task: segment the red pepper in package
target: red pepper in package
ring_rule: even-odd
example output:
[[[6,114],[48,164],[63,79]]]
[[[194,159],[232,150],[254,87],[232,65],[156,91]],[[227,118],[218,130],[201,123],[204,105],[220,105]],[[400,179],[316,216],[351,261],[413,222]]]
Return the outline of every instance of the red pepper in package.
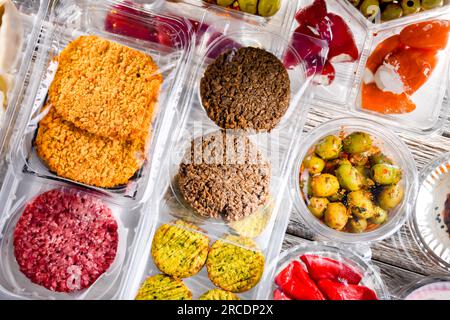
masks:
[[[320,291],[315,283],[311,279],[303,268],[299,261],[293,261],[279,273],[275,280],[275,282],[280,288],[284,293],[296,300],[325,300],[324,296]]]
[[[320,280],[317,284],[323,294],[330,300],[378,300],[376,295],[374,291],[369,288],[363,286],[347,284],[342,283],[333,281],[331,280],[326,279]]]
[[[327,279],[335,281],[344,281],[350,284],[359,284],[362,278],[362,273],[338,261],[329,258],[323,257],[316,255],[307,254],[300,257],[300,258],[305,264],[308,270],[309,275],[315,282],[319,281],[323,279]]]
[[[276,300],[292,300],[291,298],[287,296],[284,292],[279,289],[275,289],[273,295],[273,299]]]

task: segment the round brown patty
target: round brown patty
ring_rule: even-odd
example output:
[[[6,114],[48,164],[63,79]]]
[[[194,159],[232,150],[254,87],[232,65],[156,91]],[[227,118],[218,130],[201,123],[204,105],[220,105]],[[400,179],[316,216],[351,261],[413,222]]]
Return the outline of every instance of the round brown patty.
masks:
[[[131,141],[119,140],[99,137],[77,128],[71,123],[62,119],[52,106],[49,112],[40,122],[38,132],[35,143],[38,155],[48,166],[52,170],[59,176],[90,185],[108,188],[126,184],[129,180],[143,164],[145,157],[145,137]]]
[[[49,100],[63,118],[71,122],[77,127],[102,137],[129,139],[140,136],[142,131],[148,132],[162,81],[162,77],[157,66],[151,57],[143,53],[125,46],[94,36],[81,36],[69,44],[60,54],[58,69],[49,90]]]
[[[237,221],[256,212],[267,200],[269,193],[271,166],[247,137],[218,132],[195,139],[191,144],[191,147],[180,165],[179,172],[177,179],[180,192],[185,202],[199,214],[206,217],[222,218],[226,221]]]
[[[290,100],[290,80],[286,69],[278,58],[265,50],[251,47],[241,48],[242,49],[228,51],[217,58],[207,69],[201,81],[200,88],[202,103],[209,117],[222,128],[229,129],[253,129],[259,131],[271,130],[278,124],[288,108]]]

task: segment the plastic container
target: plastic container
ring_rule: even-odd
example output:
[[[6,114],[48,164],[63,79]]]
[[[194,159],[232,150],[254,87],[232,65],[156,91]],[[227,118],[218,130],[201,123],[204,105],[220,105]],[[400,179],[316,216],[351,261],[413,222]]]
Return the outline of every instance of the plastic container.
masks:
[[[414,242],[428,258],[440,267],[447,271],[450,270],[450,231],[445,223],[444,211],[447,198],[450,193],[450,153],[446,153],[433,161],[424,168],[420,174],[420,182],[418,194],[415,200],[415,207],[408,224],[413,236]]]
[[[410,285],[400,293],[400,299],[407,300],[450,300],[450,277],[443,275],[433,276],[427,277],[417,282]]]
[[[168,0],[165,5],[175,8],[178,6],[183,6],[184,3],[189,5],[197,10],[212,10],[221,16],[226,17],[236,17],[240,20],[248,23],[273,28],[279,28],[286,25],[286,22],[293,16],[297,0],[280,0],[280,9],[273,15],[269,17],[264,17],[224,7],[201,0]]]
[[[2,256],[0,272],[0,292],[11,298],[18,299],[110,299],[117,298],[116,293],[123,277],[126,260],[130,259],[129,250],[136,235],[134,229],[139,221],[139,210],[131,210],[115,205],[100,195],[87,191],[73,189],[81,194],[85,193],[96,199],[98,199],[111,209],[117,222],[119,239],[116,256],[110,267],[87,289],[74,291],[70,293],[64,293],[51,291],[37,284],[31,282],[20,270],[14,255],[13,236],[16,225],[26,205],[37,196],[47,191],[55,189],[70,189],[67,184],[55,182],[43,183],[33,178],[25,176],[21,179],[17,179],[7,175],[4,188],[9,188],[10,193],[2,192],[1,201],[5,204],[1,219],[0,250]]]
[[[357,243],[377,241],[384,239],[395,233],[404,223],[408,217],[413,207],[413,203],[417,193],[417,176],[415,163],[413,158],[406,145],[392,132],[386,128],[382,128],[375,122],[359,118],[340,118],[325,123],[310,131],[304,139],[307,143],[303,144],[302,148],[298,154],[294,170],[291,179],[291,189],[296,211],[309,227],[320,236],[335,241],[349,243]],[[311,214],[305,202],[302,197],[302,192],[299,181],[301,164],[310,149],[322,138],[331,134],[336,135],[342,132],[348,134],[355,131],[362,131],[367,133],[373,138],[373,145],[379,146],[382,152],[392,159],[395,164],[402,169],[403,174],[402,179],[399,183],[402,183],[404,188],[404,198],[401,204],[390,212],[388,222],[373,230],[357,234],[338,231],[330,228],[321,221]]]
[[[9,1],[7,10],[11,16],[8,19],[8,26],[2,26],[7,28],[10,32],[2,31],[2,41],[5,41],[4,32],[10,36],[8,41],[12,41],[11,37],[15,37],[19,45],[16,49],[11,43],[7,44],[14,47],[2,50],[2,64],[8,63],[6,70],[0,70],[1,76],[7,83],[7,106],[3,107],[0,113],[1,124],[0,125],[0,153],[3,163],[6,152],[5,148],[9,142],[11,134],[10,130],[16,119],[17,114],[16,105],[20,103],[21,97],[19,93],[22,89],[22,84],[26,77],[26,72],[31,62],[34,55],[34,45],[42,27],[43,18],[49,4],[47,0],[19,1],[11,1],[17,10],[11,10]],[[10,56],[13,52],[16,56],[14,60]],[[1,46],[8,47],[3,42]],[[3,176],[4,172],[0,174]],[[9,54],[4,53],[9,52]]]
[[[207,66],[221,53],[244,46],[251,46],[265,49],[281,59],[289,48],[289,42],[278,34],[249,28],[247,23],[223,20],[212,11],[208,11],[204,21],[215,20],[214,26],[207,29],[197,48],[196,63],[190,71],[191,77],[187,85],[188,89],[186,104],[183,109],[171,149],[171,156],[166,167],[162,167],[159,179],[162,187],[159,197],[150,202],[147,210],[153,213],[153,222],[149,221],[143,233],[141,252],[150,252],[156,228],[180,218],[197,226],[209,237],[210,243],[227,235],[243,233],[251,238],[256,244],[259,252],[263,254],[266,262],[272,261],[278,255],[287,225],[290,208],[290,201],[282,201],[285,194],[288,174],[293,162],[293,156],[298,146],[307,110],[305,104],[309,95],[308,87],[310,79],[306,76],[304,67],[301,63],[295,68],[288,71],[291,82],[291,102],[288,110],[280,122],[272,131],[248,136],[253,143],[271,163],[271,174],[270,193],[273,203],[265,207],[260,207],[262,215],[261,222],[262,226],[257,233],[253,230],[248,233],[234,229],[222,220],[200,217],[180,199],[177,189],[177,184],[172,181],[178,170],[181,159],[184,155],[192,139],[217,131],[219,127],[208,117],[201,103],[199,92],[199,83]],[[129,292],[124,293],[124,298],[133,300],[139,287],[146,278],[161,273],[154,263],[151,255],[143,255],[133,263],[137,276],[130,287]],[[208,289],[214,288],[213,284],[208,278],[205,267],[197,274],[182,281],[193,291],[193,298],[196,299]],[[258,285],[253,288],[238,295],[243,299],[257,299]],[[250,247],[231,241],[233,245],[254,250]],[[265,281],[264,274],[260,283]],[[239,130],[240,134],[248,134]],[[222,36],[217,36],[218,31]]]
[[[142,226],[147,217],[151,215],[143,209],[143,205],[151,196],[157,183],[154,179],[159,173],[158,168],[165,155],[165,146],[173,125],[177,123],[174,119],[177,111],[177,106],[188,64],[192,57],[192,46],[195,42],[192,26],[183,19],[173,18],[162,11],[155,12],[114,1],[74,1],[55,1],[51,8],[44,10],[43,16],[47,19],[39,36],[39,41],[32,44],[37,48],[36,61],[31,64],[26,72],[33,75],[33,81],[22,84],[20,94],[21,100],[19,117],[15,126],[11,129],[14,133],[14,143],[8,158],[11,163],[7,168],[6,177],[0,195],[3,210],[0,214],[0,249],[2,253],[0,279],[0,294],[4,297],[20,299],[119,299],[121,290],[127,285],[125,281],[131,273],[129,267],[135,251]],[[128,193],[129,189],[116,191],[88,188],[55,176],[37,160],[32,144],[42,105],[46,98],[51,72],[57,66],[51,61],[67,43],[82,34],[94,34],[136,48],[152,55],[166,77],[159,102],[160,111],[153,124],[153,135],[147,164],[142,172],[142,177],[133,182],[139,186],[135,192]],[[90,288],[69,294],[56,293],[31,283],[19,270],[12,251],[11,239],[13,230],[25,204],[39,194],[47,190],[61,188],[76,188],[97,198],[110,207],[119,225],[119,246],[116,258],[112,266]],[[155,42],[146,41],[105,31],[105,16],[114,9],[116,14],[122,10],[124,16],[136,21],[146,20],[142,17],[158,17],[158,22],[167,26],[162,30],[168,30],[166,36],[172,36],[172,45],[168,47]]]
[[[343,2],[349,9],[355,17],[357,17],[363,21],[369,26],[378,25],[382,25],[387,24],[393,21],[397,21],[410,18],[412,17],[416,19],[416,18],[420,18],[421,15],[428,14],[433,14],[434,12],[441,11],[447,9],[444,7],[450,4],[450,1],[446,0],[442,1],[444,2],[444,6],[442,7],[435,8],[430,10],[421,11],[417,13],[410,15],[406,15],[391,21],[381,21],[381,16],[380,14],[375,17],[372,21],[367,18],[361,13],[359,9],[354,6],[350,3],[350,0],[344,0]]]
[[[124,3],[113,1],[99,3],[94,1],[56,1],[48,15],[51,24],[42,35],[38,48],[40,53],[31,71],[38,81],[34,81],[20,93],[26,98],[21,105],[22,110],[13,143],[12,152],[9,157],[17,175],[22,172],[40,177],[44,180],[69,181],[77,185],[83,184],[55,175],[39,158],[35,150],[34,141],[39,121],[43,117],[42,108],[47,98],[47,92],[57,67],[57,63],[53,60],[68,43],[82,35],[95,35],[143,51],[152,57],[160,69],[164,79],[159,97],[157,114],[151,126],[152,130],[146,161],[140,170],[130,180],[128,184],[110,189],[90,187],[108,196],[117,203],[121,202],[136,205],[145,201],[149,196],[154,185],[151,181],[154,174],[152,167],[161,159],[176,109],[176,105],[181,93],[181,87],[186,75],[188,61],[191,57],[194,36],[191,25],[183,19],[173,18],[161,12],[157,13]],[[169,46],[157,42],[138,39],[133,34],[128,36],[123,32],[107,29],[105,19],[112,10],[123,19],[140,24],[144,23],[150,28],[159,28],[160,36],[171,42]]]
[[[394,115],[378,113],[361,108],[361,99],[360,94],[366,62],[376,45],[386,38],[398,32],[406,26],[414,23],[437,19],[450,19],[450,5],[439,9],[431,10],[380,24],[372,24],[355,9],[347,0],[341,1],[326,1],[329,12],[337,14],[344,19],[354,36],[359,53],[359,59],[352,63],[333,63],[336,73],[336,78],[330,86],[319,86],[316,90],[316,97],[313,102],[313,106],[319,108],[327,108],[332,112],[345,113],[355,116],[359,116],[379,122],[390,127],[395,130],[420,135],[431,135],[443,132],[448,106],[448,98],[446,101],[449,62],[448,60],[450,44],[443,50],[439,52],[439,62],[430,78],[419,90],[412,95],[412,99],[417,106],[415,112]],[[311,0],[299,1],[297,11],[302,9],[311,4]],[[290,32],[294,31],[299,24],[292,19]]]
[[[375,292],[379,300],[388,300],[390,297],[388,290],[375,267],[369,261],[362,258],[357,254],[347,249],[326,243],[316,242],[305,242],[304,244],[300,244],[285,251],[271,266],[272,273],[271,282],[267,281],[266,288],[263,289],[266,293],[265,299],[273,299],[273,293],[277,286],[273,280],[279,272],[283,270],[289,263],[295,260],[301,261],[299,257],[305,254],[310,254],[328,258],[341,262],[355,270],[362,272],[362,279],[359,285],[368,287]]]

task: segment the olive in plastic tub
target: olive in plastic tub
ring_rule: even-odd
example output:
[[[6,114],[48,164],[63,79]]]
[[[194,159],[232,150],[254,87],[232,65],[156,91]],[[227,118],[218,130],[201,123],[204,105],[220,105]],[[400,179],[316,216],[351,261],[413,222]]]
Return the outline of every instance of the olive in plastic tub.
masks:
[[[297,212],[310,228],[320,236],[330,240],[351,243],[379,241],[392,235],[401,227],[410,215],[417,192],[417,174],[414,160],[406,145],[392,132],[385,128],[381,129],[376,122],[358,118],[339,118],[325,123],[309,132],[298,156],[291,180],[291,190]],[[371,140],[371,150],[377,151],[366,159],[364,153],[360,154],[365,165],[371,168],[364,177],[366,171],[358,171],[359,155],[341,158],[348,155],[340,149],[336,150],[336,155],[329,154],[330,150],[315,149],[318,143],[335,139],[339,142],[342,137],[345,146],[345,137],[351,137],[351,133],[356,133],[355,138],[360,141],[368,136]],[[332,156],[328,166],[317,172],[305,169],[304,162],[305,158],[310,157],[322,162],[320,157]],[[380,181],[380,172],[396,174],[395,181]],[[319,189],[320,183],[324,178],[333,183],[329,189],[323,190]],[[308,182],[314,180],[317,190],[311,189]],[[349,181],[346,177],[354,177],[356,181]],[[316,199],[323,199],[323,206],[316,205],[322,203]],[[321,151],[327,151],[327,156]]]

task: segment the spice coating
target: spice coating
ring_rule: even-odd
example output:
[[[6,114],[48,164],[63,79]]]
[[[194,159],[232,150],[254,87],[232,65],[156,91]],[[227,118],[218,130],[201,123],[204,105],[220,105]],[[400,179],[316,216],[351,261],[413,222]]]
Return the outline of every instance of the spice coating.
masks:
[[[160,274],[147,278],[139,290],[135,300],[192,300],[192,294],[186,286],[181,280],[172,278],[169,276]]]
[[[264,257],[261,252],[257,250],[256,244],[251,239],[237,236],[230,235],[223,239],[217,241],[212,245],[207,258],[206,266],[210,280],[217,286],[227,291],[236,293],[248,291],[255,286],[260,280],[264,270]]]
[[[175,278],[184,278],[192,276],[198,273],[205,263],[208,252],[209,241],[208,237],[200,233],[200,229],[194,225],[180,220],[176,220],[173,225],[165,224],[158,228],[153,239],[151,252],[155,264],[160,271]]]
[[[199,299],[200,300],[241,300],[238,296],[233,293],[219,289],[213,289],[204,293]]]

